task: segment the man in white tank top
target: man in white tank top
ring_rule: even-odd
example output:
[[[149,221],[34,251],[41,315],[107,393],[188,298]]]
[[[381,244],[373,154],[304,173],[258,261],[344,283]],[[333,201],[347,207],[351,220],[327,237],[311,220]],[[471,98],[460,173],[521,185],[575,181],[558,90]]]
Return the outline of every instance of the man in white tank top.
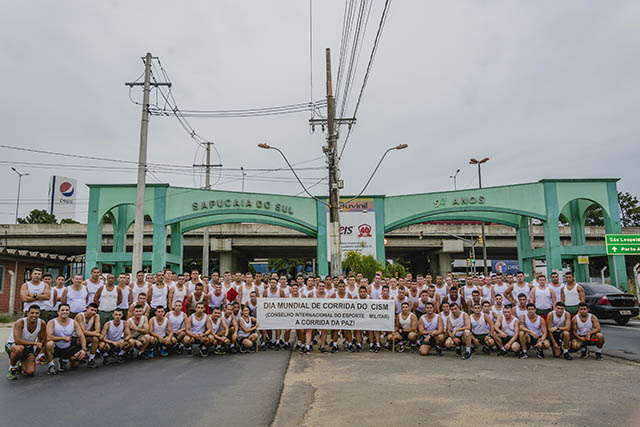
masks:
[[[459,306],[454,302],[450,307],[451,312],[446,326],[447,336],[448,336],[445,342],[445,346],[448,350],[456,346],[456,354],[463,357],[464,360],[469,360],[471,357],[471,344],[472,340],[470,320],[469,315],[461,310]],[[464,355],[462,355],[462,348],[463,344],[465,347]]]
[[[513,315],[512,304],[508,304],[503,307],[502,314],[495,323],[493,336],[499,349],[498,356],[505,356],[509,351],[513,351],[517,355],[520,350],[519,337],[520,328],[518,319]]]
[[[442,353],[441,347],[444,343],[444,326],[442,318],[434,312],[434,306],[432,302],[426,302],[425,307],[426,313],[418,319],[418,332],[421,338],[420,342],[419,353],[423,356],[427,356],[430,352],[433,347],[440,357]]]
[[[575,282],[575,278],[572,272],[566,272],[565,275],[564,295],[565,299],[564,302],[566,307],[566,311],[567,311],[573,316],[577,314],[578,310],[578,304],[581,302],[585,302],[585,295],[583,287]]]
[[[139,305],[143,308],[142,315],[144,317],[149,318],[150,308],[149,304],[147,302],[147,295],[144,293],[139,293],[136,301],[130,305],[128,310],[122,320],[127,320],[134,316],[134,311],[136,306]]]
[[[561,353],[561,345],[562,347],[562,354],[566,360],[573,360],[569,353],[570,345],[571,317],[570,314],[566,312],[565,305],[561,300],[555,303],[555,309],[547,315],[547,326],[549,333],[550,341],[554,357],[560,357]]]
[[[555,293],[556,297],[556,301],[562,301],[564,304],[564,284],[560,283],[560,278],[558,272],[555,271],[551,273],[551,281],[548,285],[551,290]]]
[[[482,308],[480,305],[476,304],[472,307],[473,313],[470,317],[471,330],[472,336],[472,345],[478,346],[482,345],[482,351],[488,354],[490,349],[495,343],[493,339],[494,329],[494,323],[490,315],[483,311],[483,308],[487,306],[490,307],[489,301],[484,301]]]
[[[98,368],[98,366],[95,362],[96,353],[99,347],[101,332],[101,325],[100,318],[98,314],[98,306],[93,302],[88,305],[84,313],[80,313],[76,316],[75,320],[79,325],[83,332],[86,338],[88,347],[90,344],[89,360],[87,366],[89,368]]]
[[[134,306],[133,316],[127,320],[131,337],[129,341],[129,345],[132,349],[136,349],[140,352],[138,356],[148,360],[147,349],[152,340],[149,331],[149,320],[143,315],[144,311],[144,306],[138,304]]]
[[[194,314],[196,310],[197,304],[201,302],[207,307],[209,302],[209,297],[204,291],[204,287],[202,283],[197,283],[194,289],[194,292],[188,294],[186,302],[187,314],[189,315]]]
[[[281,330],[263,330],[263,340],[260,345],[260,350],[265,350],[267,346],[278,351],[281,349],[280,338]],[[264,291],[263,298],[285,298],[286,296],[284,290],[279,287],[277,278],[272,276],[268,282],[268,287]]]
[[[43,272],[40,268],[34,268],[31,273],[30,280],[22,284],[20,291],[20,295],[23,306],[23,314],[26,315],[30,306],[34,303],[39,306],[41,310],[39,314],[41,317],[45,315],[43,309],[50,296],[50,286],[41,280]]]
[[[121,295],[120,302],[116,307],[119,308],[124,312],[126,312],[133,301],[132,290],[128,283],[129,279],[129,275],[124,273],[120,273],[117,280],[117,287]]]
[[[390,340],[395,342],[399,352],[404,352],[406,343],[409,342],[412,352],[416,351],[416,343],[418,340],[418,320],[414,313],[410,309],[410,303],[407,301],[401,303],[401,311],[395,317],[395,330],[387,338],[387,344]],[[383,286],[387,289],[387,285]]]
[[[169,288],[164,280],[151,286],[149,290],[148,300],[151,307],[150,315],[152,318],[155,314],[155,309],[159,306],[166,307],[167,303]],[[159,271],[158,275],[163,273]]]
[[[65,289],[62,295],[61,304],[68,304],[71,308],[70,313],[70,317],[73,318],[78,314],[84,311],[89,303],[88,298],[89,293],[86,287],[82,283],[82,276],[79,274],[74,274],[72,281],[72,285],[66,288]]]
[[[118,363],[123,363],[125,353],[131,349],[130,343],[131,341],[131,336],[128,322],[123,319],[124,314],[122,310],[118,308],[113,312],[113,319],[109,321],[102,327],[100,349],[104,353],[103,358],[103,365],[109,365],[111,357],[117,357]]]
[[[135,301],[137,301],[138,294],[143,293],[148,294],[149,283],[145,281],[145,273],[142,271],[138,271],[136,274],[136,279],[134,283],[130,285],[131,291],[131,302],[128,303],[131,304]],[[125,316],[126,316],[126,311],[124,312]]]
[[[187,297],[188,291],[184,275],[179,275],[181,276],[177,276],[177,280],[175,285],[169,290],[168,297],[168,303],[170,304],[170,308],[174,306],[176,301],[185,301]]]
[[[225,351],[229,353],[230,349],[231,339],[228,337],[229,333],[229,328],[224,318],[222,318],[220,306],[213,309],[213,310],[210,316],[212,325],[212,334],[213,340],[212,345],[215,345],[215,354],[221,354]]]
[[[115,276],[111,273],[107,273],[107,280],[106,284],[100,287],[97,291],[92,302],[98,305],[99,308],[98,313],[100,317],[101,324],[105,324],[109,320],[111,320],[113,312],[120,304],[122,301],[122,296],[121,289],[115,286]]]
[[[185,332],[186,322],[186,315],[183,311],[183,302],[178,300],[174,303],[173,310],[166,314],[166,318],[171,322],[173,334],[173,350],[180,354],[184,351],[183,340],[186,334]]]
[[[196,312],[187,318],[186,329],[186,335],[184,339],[185,346],[187,347],[187,356],[192,358],[192,345],[195,344],[200,346],[199,350],[201,357],[208,357],[208,347],[212,342],[212,327],[211,320],[205,313],[205,307],[203,303],[196,303]]]
[[[233,313],[233,304],[228,303],[224,305],[223,319],[227,327],[227,337],[231,345],[230,350],[234,352],[238,352],[238,348],[235,345],[238,335],[238,326],[237,319]]]
[[[546,279],[544,275],[539,275],[538,280],[538,286],[531,289],[530,296],[530,301],[535,304],[537,314],[541,315],[545,318],[548,313],[552,310],[556,302],[556,295],[554,291],[550,289],[546,283]]]
[[[520,320],[520,340],[522,348],[521,359],[527,359],[527,351],[531,346],[535,346],[538,358],[544,358],[543,350],[551,347],[547,338],[548,332],[545,320],[541,316],[536,313],[536,306],[532,303],[527,303],[527,314],[522,316]],[[535,288],[531,291],[534,292]]]
[[[589,308],[585,302],[578,303],[578,314],[572,318],[572,332],[573,338],[571,346],[574,351],[581,350],[581,357],[584,358],[588,357],[588,351],[587,346],[592,345],[596,345],[596,360],[602,360],[602,351],[605,341],[604,336],[601,331],[600,323],[597,317],[589,312]]]
[[[104,281],[101,275],[100,269],[93,267],[90,273],[90,278],[84,282],[84,286],[85,285],[89,294],[88,298],[88,302],[94,302],[94,297],[97,291],[100,287],[104,285]]]
[[[59,359],[58,371],[62,372],[68,369],[67,363],[71,361],[71,367],[75,369],[86,354],[86,341],[79,324],[69,317],[69,304],[60,304],[58,311],[58,316],[47,323],[47,341],[45,345],[47,358],[49,363],[48,374],[55,374],[54,357]]]
[[[157,306],[155,316],[150,319],[149,324],[149,332],[151,336],[151,341],[150,345],[155,348],[150,352],[150,357],[153,357],[156,349],[162,357],[168,357],[168,348],[177,342],[176,341],[173,335],[172,326],[168,319],[165,316],[165,308],[162,306]]]
[[[507,296],[514,306],[518,304],[518,298],[520,294],[526,294],[526,300],[525,304],[529,302],[529,298],[531,290],[530,285],[525,282],[524,277],[524,273],[519,270],[516,274],[516,282],[513,286],[511,292],[507,294]]]
[[[4,347],[9,357],[10,365],[8,375],[8,380],[13,380],[17,379],[19,372],[19,366],[21,366],[22,372],[25,376],[31,376],[35,374],[36,367],[35,360],[35,356],[43,351],[43,347],[46,341],[46,325],[44,321],[39,318],[40,312],[40,307],[36,304],[32,304],[26,312],[26,317],[18,319],[13,326],[12,332]]]
[[[59,274],[56,278],[54,286],[51,287],[50,294],[50,298],[45,305],[46,314],[46,318],[45,323],[57,316],[57,309],[62,300],[62,296],[65,290],[65,277]]]

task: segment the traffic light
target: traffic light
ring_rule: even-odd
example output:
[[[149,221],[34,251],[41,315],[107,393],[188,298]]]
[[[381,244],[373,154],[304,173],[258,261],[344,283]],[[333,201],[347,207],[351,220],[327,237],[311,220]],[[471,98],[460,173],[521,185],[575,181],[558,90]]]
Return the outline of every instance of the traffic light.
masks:
[[[478,244],[483,244],[483,240],[482,235],[479,235],[478,238]]]
[[[471,266],[471,259],[469,258],[466,259],[467,265],[467,266]]]
[[[419,234],[419,239],[422,240],[423,238],[423,231],[420,231]]]

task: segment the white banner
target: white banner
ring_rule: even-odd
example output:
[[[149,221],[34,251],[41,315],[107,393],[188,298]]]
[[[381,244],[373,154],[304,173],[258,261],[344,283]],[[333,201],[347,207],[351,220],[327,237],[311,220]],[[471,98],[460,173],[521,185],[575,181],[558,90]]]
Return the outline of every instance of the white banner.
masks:
[[[341,204],[340,219],[340,225],[342,257],[344,258],[347,252],[354,251],[361,253],[363,255],[370,255],[376,258],[376,216],[374,202],[374,198],[358,198],[346,204]],[[330,258],[331,243],[330,242],[330,234],[328,231],[327,238],[328,257]],[[329,224],[329,213],[327,209],[327,224]]]
[[[394,301],[390,300],[329,299],[321,298],[258,298],[257,319],[259,329],[267,330],[276,329],[334,329],[357,330],[390,331],[394,330],[395,314]]]
[[[57,220],[65,219],[66,218],[75,219],[77,187],[77,180],[75,179],[61,176],[51,176],[49,186],[49,213],[54,214]]]

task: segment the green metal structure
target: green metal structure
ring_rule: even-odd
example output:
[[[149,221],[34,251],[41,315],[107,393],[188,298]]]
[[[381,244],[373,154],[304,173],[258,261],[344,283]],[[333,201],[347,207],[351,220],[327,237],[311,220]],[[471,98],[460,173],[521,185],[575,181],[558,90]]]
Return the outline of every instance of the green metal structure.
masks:
[[[532,273],[532,259],[545,259],[548,271],[561,270],[563,260],[573,262],[578,281],[590,280],[583,269],[578,267],[578,256],[606,256],[605,245],[587,245],[584,228],[587,209],[595,204],[602,208],[606,234],[621,233],[620,214],[617,196],[616,179],[545,179],[538,182],[476,189],[394,196],[374,196],[376,215],[376,241],[378,260],[384,262],[384,233],[416,223],[443,220],[471,220],[502,224],[516,228],[517,234],[518,258],[521,269],[528,274]],[[165,184],[150,184],[146,186],[145,213],[153,222],[153,251],[143,253],[143,265],[151,265],[152,272],[168,267],[182,271],[182,233],[214,224],[231,223],[266,223],[294,229],[317,239],[317,264],[320,275],[328,274],[327,249],[327,227],[326,206],[312,198],[269,194],[233,192],[176,187]],[[136,185],[90,184],[90,189],[86,261],[87,273],[94,266],[109,264],[118,272],[131,265],[132,253],[126,251],[126,234],[134,219]],[[612,283],[626,289],[627,277],[624,256],[608,256]],[[544,224],[544,248],[530,249],[528,218],[536,218]],[[102,227],[105,217],[109,217],[114,227],[113,251],[103,252]],[[560,245],[559,218],[561,214],[568,220],[571,227],[571,246]]]

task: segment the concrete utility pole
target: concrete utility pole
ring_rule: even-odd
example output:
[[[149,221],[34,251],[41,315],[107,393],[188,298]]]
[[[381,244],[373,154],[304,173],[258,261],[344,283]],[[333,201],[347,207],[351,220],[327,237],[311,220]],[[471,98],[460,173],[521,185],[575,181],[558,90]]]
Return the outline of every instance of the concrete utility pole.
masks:
[[[143,89],[143,96],[138,165],[137,185],[136,196],[136,206],[134,228],[132,268],[133,274],[142,269],[143,246],[144,230],[144,200],[145,196],[147,156],[147,141],[148,133],[149,113],[148,108],[149,104],[151,63],[152,58],[151,53],[148,52],[145,57],[145,67]]]
[[[194,167],[205,167],[205,184],[204,188],[207,190],[211,190],[210,177],[210,172],[212,167],[221,167],[221,164],[215,165],[211,165],[211,147],[214,142],[205,142],[206,156],[206,163],[201,165],[193,164]],[[209,274],[210,237],[208,227],[204,227],[203,234],[203,244],[202,267],[202,274],[208,276]]]
[[[329,167],[329,210],[330,242],[331,248],[330,252],[331,272],[331,276],[337,276],[342,273],[341,252],[341,243],[339,211],[338,159],[337,148],[337,136],[335,118],[335,99],[332,92],[331,61],[330,49],[326,48],[326,80],[327,102],[327,127],[328,131],[327,135],[328,147],[327,152]]]
[[[133,250],[132,263],[132,271],[135,275],[136,271],[142,270],[143,246],[144,228],[144,200],[145,196],[147,157],[147,144],[149,117],[149,104],[150,90],[151,86],[157,87],[162,86],[171,87],[171,83],[161,83],[157,82],[151,83],[151,62],[153,58],[151,53],[147,53],[143,59],[145,65],[144,80],[142,83],[135,82],[125,83],[128,87],[139,86],[143,87],[142,117],[141,123],[139,153],[136,198],[136,206],[134,228]]]
[[[30,174],[28,173],[21,173],[16,169],[13,167],[10,168],[18,175],[19,181],[18,179],[17,195],[16,208],[15,221],[16,225],[18,223],[19,211],[20,196],[21,188],[21,180],[23,176],[27,176]]]

